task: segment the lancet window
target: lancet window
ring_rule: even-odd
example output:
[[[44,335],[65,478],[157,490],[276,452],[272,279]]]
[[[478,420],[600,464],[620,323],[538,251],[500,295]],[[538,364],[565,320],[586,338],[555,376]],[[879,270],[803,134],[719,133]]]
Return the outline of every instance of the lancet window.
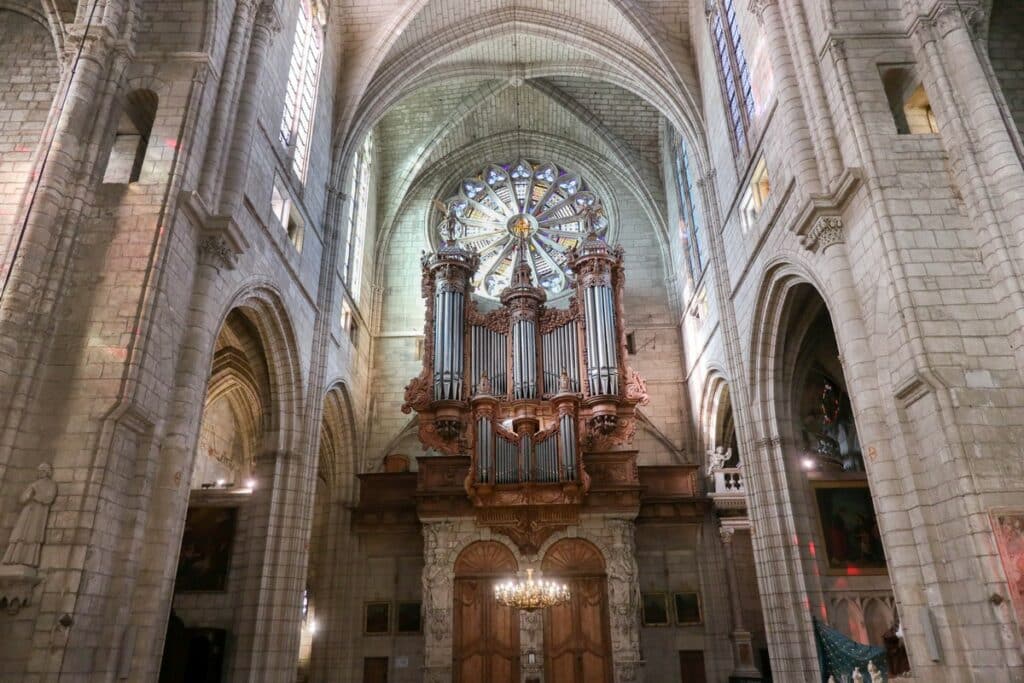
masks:
[[[514,262],[520,238],[526,242],[525,258],[533,279],[552,297],[568,292],[574,276],[568,262],[568,252],[582,243],[586,233],[584,217],[588,205],[578,199],[582,196],[594,200],[580,174],[553,164],[521,160],[517,162],[490,164],[475,174],[462,180],[455,195],[446,202],[459,220],[456,224],[446,220],[435,226],[435,233],[440,240],[452,240],[479,255],[482,264],[473,277],[472,286],[478,295],[494,301],[511,282]],[[602,213],[593,227],[600,234],[604,234],[609,222]],[[457,229],[458,234],[447,234],[449,228]]]
[[[322,32],[316,21],[313,9],[306,0],[301,0],[294,41],[285,96],[285,103],[280,132],[280,141],[292,152],[292,168],[298,178],[305,179],[309,147],[315,109],[323,44]]]
[[[676,181],[679,194],[680,214],[680,229],[688,264],[692,278],[696,282],[703,270],[705,258],[702,230],[702,218],[697,197],[697,189],[686,143],[680,139],[676,156]]]
[[[750,72],[742,42],[734,0],[713,0],[710,17],[712,35],[734,140],[737,148],[742,150],[747,146],[750,124],[754,114],[754,102]]]
[[[368,136],[355,160],[351,180],[350,193],[352,204],[349,214],[343,256],[344,278],[353,300],[358,301],[361,288],[365,235],[368,223],[373,151],[373,136]]]

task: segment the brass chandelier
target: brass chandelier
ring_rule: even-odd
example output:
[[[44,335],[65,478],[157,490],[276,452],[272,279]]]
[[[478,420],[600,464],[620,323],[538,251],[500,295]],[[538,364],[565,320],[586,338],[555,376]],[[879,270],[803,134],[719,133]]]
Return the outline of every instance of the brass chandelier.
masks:
[[[570,593],[568,585],[546,580],[533,580],[533,569],[528,568],[526,580],[509,581],[495,585],[495,597],[500,604],[520,610],[531,612],[536,610],[555,606],[567,602],[570,598]]]

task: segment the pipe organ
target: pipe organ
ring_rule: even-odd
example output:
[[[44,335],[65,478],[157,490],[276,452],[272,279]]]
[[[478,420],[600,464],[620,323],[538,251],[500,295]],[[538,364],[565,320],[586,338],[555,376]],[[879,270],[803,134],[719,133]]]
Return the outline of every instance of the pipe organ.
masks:
[[[470,455],[470,471],[464,486],[476,505],[531,504],[522,492],[561,491],[563,502],[578,503],[589,487],[583,454],[587,451],[605,450],[630,442],[635,431],[635,407],[648,401],[643,379],[626,365],[622,303],[623,255],[621,248],[612,248],[591,229],[601,207],[591,206],[588,236],[568,254],[568,265],[576,280],[567,308],[548,306],[546,291],[534,283],[533,257],[527,240],[519,239],[510,283],[500,296],[501,307],[484,312],[470,296],[479,259],[455,240],[445,241],[437,251],[422,258],[422,292],[426,303],[424,368],[406,388],[404,411],[418,413],[419,435],[424,446],[448,455]],[[452,213],[453,235],[459,234]]]

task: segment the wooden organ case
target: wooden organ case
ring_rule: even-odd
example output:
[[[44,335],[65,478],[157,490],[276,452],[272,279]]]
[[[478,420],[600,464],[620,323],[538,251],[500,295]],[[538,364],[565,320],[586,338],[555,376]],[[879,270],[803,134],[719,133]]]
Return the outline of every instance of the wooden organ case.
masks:
[[[403,412],[417,412],[419,437],[424,446],[449,456],[469,456],[469,468],[462,485],[476,511],[477,521],[511,537],[525,553],[533,553],[552,531],[577,522],[579,507],[592,487],[587,462],[606,469],[618,465],[629,485],[637,485],[635,455],[623,453],[616,462],[599,464],[597,454],[631,442],[636,429],[636,406],[648,403],[645,381],[627,365],[622,297],[624,281],[622,248],[612,248],[592,230],[568,256],[568,265],[575,277],[574,290],[566,308],[548,307],[545,289],[534,286],[524,240],[519,241],[510,284],[500,295],[500,308],[483,313],[472,298],[472,280],[480,260],[451,240],[422,258],[422,293],[427,303],[423,370],[406,388]]]

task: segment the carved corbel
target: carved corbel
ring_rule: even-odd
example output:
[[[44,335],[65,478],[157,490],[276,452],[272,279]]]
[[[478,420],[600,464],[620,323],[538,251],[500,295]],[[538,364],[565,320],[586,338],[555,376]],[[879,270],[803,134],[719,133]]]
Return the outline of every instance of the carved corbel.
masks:
[[[818,252],[823,252],[832,246],[843,242],[843,223],[841,217],[836,215],[824,215],[817,218],[809,232],[801,238],[802,245],[811,251]]]
[[[181,205],[198,230],[197,255],[200,263],[219,269],[224,268],[231,270],[236,267],[238,257],[248,249],[249,243],[245,237],[241,227],[232,217],[212,215],[199,193],[194,191],[182,192]]]

